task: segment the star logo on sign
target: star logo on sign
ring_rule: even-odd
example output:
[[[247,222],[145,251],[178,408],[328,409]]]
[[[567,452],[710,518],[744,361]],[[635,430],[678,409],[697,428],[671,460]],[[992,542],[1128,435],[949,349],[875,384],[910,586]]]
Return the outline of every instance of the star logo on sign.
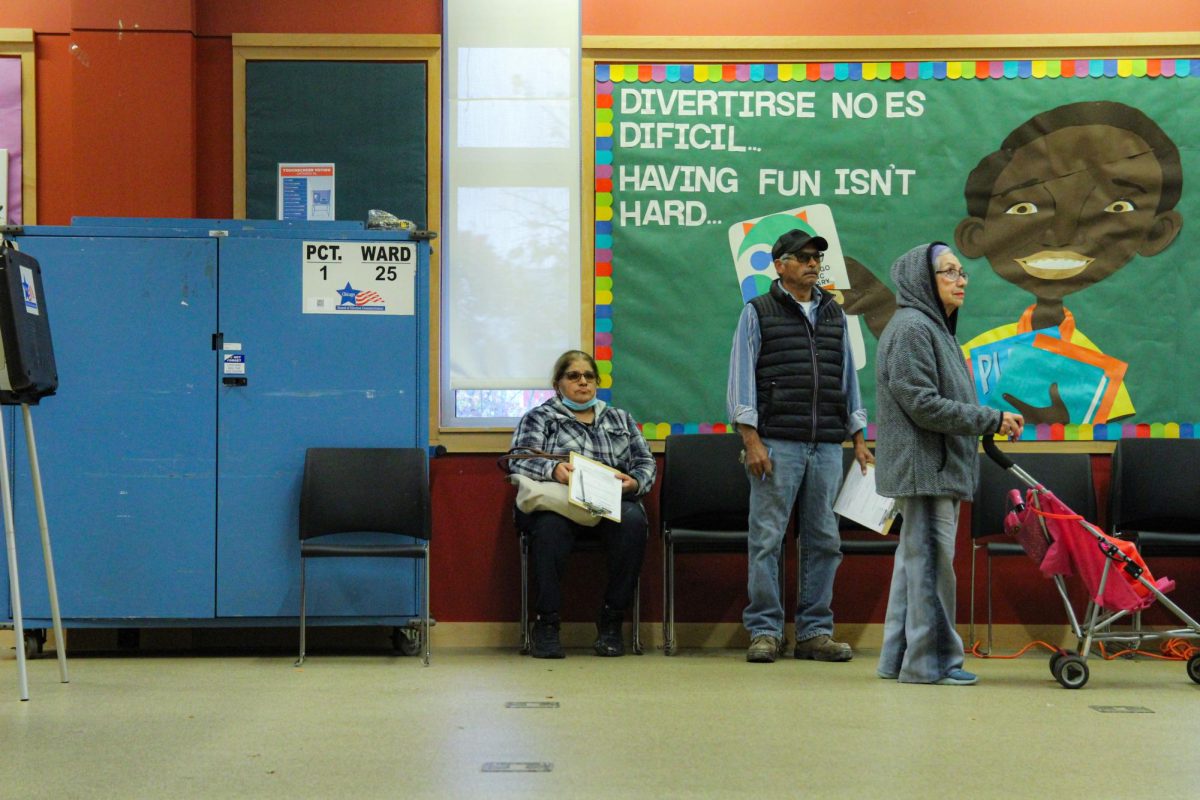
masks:
[[[336,290],[341,297],[341,302],[344,304],[354,305],[356,296],[359,294],[359,290],[352,288],[350,282],[348,281],[344,289]]]

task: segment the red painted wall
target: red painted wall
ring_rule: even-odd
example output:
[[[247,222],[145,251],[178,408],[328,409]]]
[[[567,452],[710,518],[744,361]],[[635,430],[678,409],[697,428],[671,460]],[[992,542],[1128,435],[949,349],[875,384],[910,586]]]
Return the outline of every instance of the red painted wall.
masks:
[[[97,216],[146,216],[191,217],[196,213],[195,40],[188,32],[143,33],[139,32],[75,30],[68,48],[71,58],[69,106],[72,119],[73,214]],[[48,189],[39,182],[39,200]]]
[[[230,217],[232,210],[232,33],[441,33],[441,0],[254,0],[5,0],[0,7],[0,27],[35,29],[37,83],[39,223],[66,224],[73,215]],[[1153,16],[1126,0],[1091,0],[1074,13],[1042,0],[948,4],[930,1],[860,0],[853,4],[783,1],[744,4],[731,16],[726,0],[583,0],[584,35],[701,36],[916,35],[1159,32],[1200,30],[1200,4],[1192,0],[1158,0]],[[492,455],[451,455],[432,462],[434,508],[433,611],[443,621],[513,621],[519,613],[519,563],[511,513],[511,489],[501,479]],[[745,559],[733,555],[681,558],[678,570],[678,621],[737,621],[745,601]],[[1066,620],[1054,590],[1024,558],[997,561],[996,617],[999,622],[1062,623]],[[890,559],[860,556],[844,561],[835,590],[834,611],[842,622],[881,622],[890,574]],[[592,619],[603,581],[603,563],[598,556],[579,556],[572,565],[566,612],[569,619]],[[643,578],[643,619],[661,620],[661,545],[657,535],[657,493],[648,500],[652,526]],[[1159,568],[1179,580],[1177,602],[1194,612],[1200,604],[1200,566],[1176,561]],[[970,540],[964,524],[959,539],[960,619],[967,619]],[[1097,457],[1098,483],[1106,487],[1108,459]]]
[[[70,25],[72,3],[65,0],[6,0],[0,7],[0,28],[29,28],[38,33],[64,32],[68,30]]]
[[[70,5],[70,22],[72,30],[113,30],[126,32],[149,31],[191,32],[194,27],[194,3],[190,0],[71,0]]]
[[[206,218],[228,218],[232,216],[233,178],[232,131],[232,45],[230,37],[199,37],[195,39],[197,60],[196,129],[197,152],[196,216]]]
[[[336,4],[323,0],[195,0],[197,33],[204,36],[229,36],[234,33],[416,34],[441,32],[441,0],[340,0]]]
[[[73,116],[71,112],[71,86],[73,62],[69,47],[71,40],[68,34],[39,34],[35,37],[35,52],[37,87],[37,115],[38,159],[37,168],[38,222],[64,224],[69,221],[74,203],[75,183],[73,165]]]

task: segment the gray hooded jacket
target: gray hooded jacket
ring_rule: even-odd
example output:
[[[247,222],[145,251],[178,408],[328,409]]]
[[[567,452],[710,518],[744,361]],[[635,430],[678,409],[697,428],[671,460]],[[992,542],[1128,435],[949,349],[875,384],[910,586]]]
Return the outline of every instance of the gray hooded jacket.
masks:
[[[876,481],[879,494],[891,497],[926,495],[970,499],[974,493],[978,472],[977,435],[998,430],[1002,415],[999,410],[979,405],[975,389],[954,333],[958,311],[947,317],[938,295],[930,254],[934,243],[913,248],[892,264],[891,277],[897,288],[897,310],[880,338],[876,359],[877,405]]]

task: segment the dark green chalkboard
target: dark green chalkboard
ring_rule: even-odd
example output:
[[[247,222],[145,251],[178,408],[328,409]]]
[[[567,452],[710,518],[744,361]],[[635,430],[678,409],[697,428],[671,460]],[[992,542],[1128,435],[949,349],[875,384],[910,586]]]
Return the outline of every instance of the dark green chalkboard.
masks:
[[[365,221],[369,208],[386,210],[427,227],[426,74],[425,63],[314,60],[306,61],[251,61],[246,64],[246,217],[272,220],[276,215],[276,170],[280,162],[333,162],[336,166],[336,219]]]

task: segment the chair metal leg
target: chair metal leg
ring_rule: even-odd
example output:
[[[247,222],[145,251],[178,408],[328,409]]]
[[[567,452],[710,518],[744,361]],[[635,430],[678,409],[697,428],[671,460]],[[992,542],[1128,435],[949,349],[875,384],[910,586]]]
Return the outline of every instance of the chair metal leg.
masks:
[[[521,602],[520,620],[521,640],[520,654],[529,655],[531,648],[531,644],[529,624],[528,575],[528,536],[523,532],[519,534]]]
[[[299,655],[294,665],[298,667],[302,665],[305,659],[306,644],[305,640],[306,632],[306,596],[305,561],[303,556],[300,561],[300,640]]]
[[[971,552],[970,592],[969,597],[969,626],[968,639],[971,647],[975,646],[975,605],[976,581],[977,553],[980,547],[973,542]]]
[[[422,636],[424,648],[423,661],[423,666],[428,667],[430,663],[431,650],[430,633],[430,559],[429,544],[426,543],[424,557],[422,615]]]
[[[632,652],[636,655],[643,655],[643,648],[640,635],[640,577],[635,587],[633,603],[632,622],[632,643],[631,641]]]
[[[674,598],[675,564],[673,543],[668,540],[664,542],[664,654],[670,656],[676,654],[675,625],[675,602]]]
[[[986,556],[987,576],[986,586],[987,594],[987,653],[990,654],[993,650],[993,614],[992,591],[992,558],[989,552]]]

